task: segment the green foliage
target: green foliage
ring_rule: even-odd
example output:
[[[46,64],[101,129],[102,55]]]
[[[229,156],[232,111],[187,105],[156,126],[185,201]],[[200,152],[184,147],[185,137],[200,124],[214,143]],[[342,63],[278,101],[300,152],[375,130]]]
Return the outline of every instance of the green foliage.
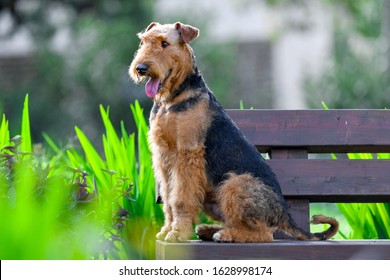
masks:
[[[384,203],[338,203],[337,205],[340,210],[348,222],[352,230],[349,236],[344,236],[350,239],[390,239],[390,204]],[[360,154],[352,153],[347,155],[350,160],[370,160],[376,157],[375,155],[363,153]],[[378,154],[377,159],[390,159],[390,154]]]
[[[106,131],[102,138],[105,158],[101,157],[86,136],[80,129],[76,127],[76,132],[85,156],[85,160],[75,149],[68,150],[68,156],[72,161],[73,168],[87,170],[88,173],[93,174],[93,178],[100,193],[114,197],[120,197],[120,193],[126,193],[127,190],[131,190],[125,197],[115,202],[120,208],[125,210],[130,213],[129,224],[122,233],[122,238],[138,251],[140,258],[154,258],[154,243],[156,234],[163,221],[163,214],[160,206],[156,204],[155,192],[154,188],[155,184],[151,160],[151,156],[147,140],[148,127],[142,109],[137,101],[131,108],[136,124],[138,133],[136,141],[136,134],[127,134],[123,121],[121,124],[121,130],[122,136],[119,137],[112,124],[109,118],[109,111],[100,106],[101,114]],[[90,177],[89,185],[94,184]],[[118,192],[112,193],[114,189]]]
[[[83,131],[76,127],[76,132],[83,152],[80,152],[71,145],[61,150],[46,133],[44,137],[52,153],[39,146],[31,147],[30,125],[27,96],[24,104],[21,134],[11,139],[7,118],[3,116],[0,128],[0,259],[111,259],[154,258],[154,247],[155,235],[163,219],[161,207],[155,203],[154,183],[147,137],[148,128],[140,105],[136,103],[131,107],[138,129],[138,134],[128,134],[122,122],[120,138],[116,132],[109,118],[109,111],[100,106],[101,115],[106,130],[103,136],[104,156],[100,156]]]
[[[95,242],[100,241],[100,231],[91,220],[92,216],[87,216],[95,209],[89,208],[79,209],[76,201],[70,197],[78,187],[78,175],[72,180],[68,179],[69,172],[61,166],[42,163],[39,158],[30,154],[31,148],[29,132],[28,97],[26,97],[23,112],[23,121],[21,134],[25,139],[19,136],[9,139],[8,121],[3,117],[0,129],[1,137],[0,148],[0,255],[0,259],[82,259],[89,258],[95,254]],[[50,172],[54,169],[62,172]]]

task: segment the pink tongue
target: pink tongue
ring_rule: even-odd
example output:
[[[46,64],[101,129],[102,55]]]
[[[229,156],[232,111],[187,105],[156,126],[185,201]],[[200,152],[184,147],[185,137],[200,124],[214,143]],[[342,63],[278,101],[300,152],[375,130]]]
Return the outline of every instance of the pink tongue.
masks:
[[[159,79],[155,78],[154,79],[150,78],[148,82],[146,83],[145,88],[146,95],[151,98],[154,98],[156,95],[157,94],[160,82]]]

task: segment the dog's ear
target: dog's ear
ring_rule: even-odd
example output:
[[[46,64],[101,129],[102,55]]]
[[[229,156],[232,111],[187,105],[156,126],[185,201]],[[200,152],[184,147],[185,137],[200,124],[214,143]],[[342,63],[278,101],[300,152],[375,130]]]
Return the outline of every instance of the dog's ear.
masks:
[[[153,28],[154,27],[160,24],[157,22],[153,22],[149,24],[147,28],[146,28],[144,32],[140,32],[136,35],[141,39],[142,39],[142,35]]]
[[[175,28],[179,31],[179,33],[182,39],[185,43],[189,43],[193,40],[197,38],[199,35],[199,29],[195,27],[178,22],[175,24]]]
[[[157,22],[152,22],[152,24],[151,22],[147,28],[146,28],[145,32],[149,31],[149,30],[158,25],[160,24]]]

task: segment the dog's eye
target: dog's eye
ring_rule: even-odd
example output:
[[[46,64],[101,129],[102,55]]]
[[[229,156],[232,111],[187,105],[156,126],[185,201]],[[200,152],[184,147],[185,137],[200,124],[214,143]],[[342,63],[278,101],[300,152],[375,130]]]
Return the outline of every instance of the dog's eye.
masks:
[[[163,49],[164,48],[165,48],[169,46],[170,44],[167,42],[166,41],[162,41],[161,45]]]

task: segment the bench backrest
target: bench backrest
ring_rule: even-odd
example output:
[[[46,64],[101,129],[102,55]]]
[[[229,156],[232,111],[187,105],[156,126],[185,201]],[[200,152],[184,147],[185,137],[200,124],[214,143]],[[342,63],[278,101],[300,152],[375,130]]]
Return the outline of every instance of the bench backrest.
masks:
[[[289,201],[292,207],[293,216],[302,227],[309,229],[309,202],[390,202],[390,160],[377,159],[375,155],[373,160],[350,160],[343,154],[350,153],[390,153],[390,110],[227,110],[229,114],[250,141],[263,153],[268,153],[270,158],[268,162],[278,177],[284,195]],[[335,154],[340,154],[337,160],[331,159],[318,159],[318,154]]]

